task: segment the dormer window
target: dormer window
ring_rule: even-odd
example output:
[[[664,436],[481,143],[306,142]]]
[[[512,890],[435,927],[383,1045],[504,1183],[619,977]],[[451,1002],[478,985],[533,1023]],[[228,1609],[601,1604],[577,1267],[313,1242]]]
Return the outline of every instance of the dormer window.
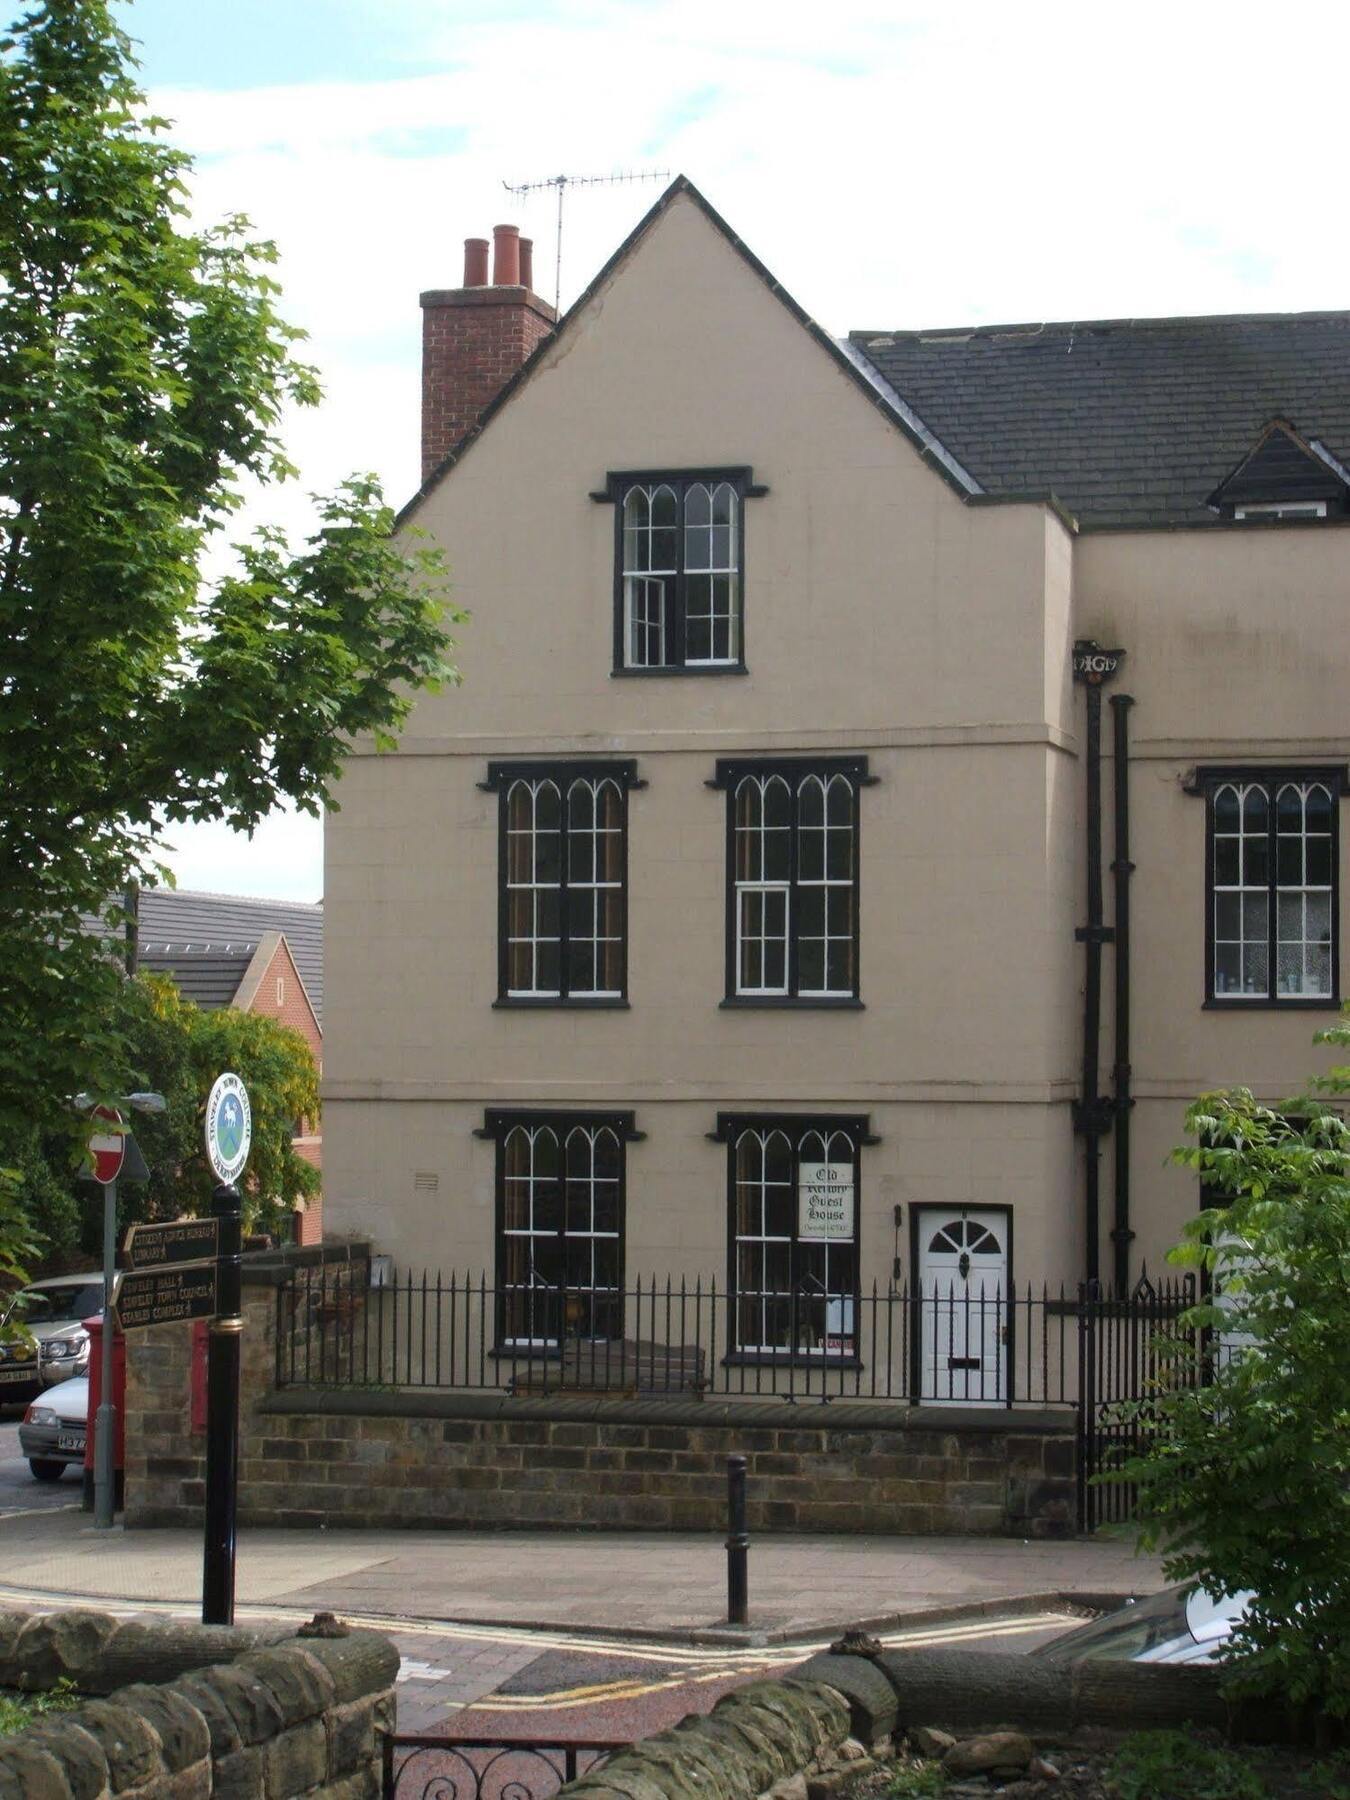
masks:
[[[748,468],[610,474],[606,490],[593,496],[616,507],[614,673],[632,675],[744,673],[744,565],[743,501],[767,491],[753,486]]]
[[[1327,516],[1327,501],[1306,501],[1302,502],[1281,502],[1235,506],[1233,516],[1236,521],[1263,519],[1286,520],[1321,519]]]
[[[1237,522],[1294,522],[1320,520],[1345,514],[1350,472],[1319,439],[1303,437],[1287,420],[1271,420],[1250,450],[1207,499],[1206,505],[1221,517]]]

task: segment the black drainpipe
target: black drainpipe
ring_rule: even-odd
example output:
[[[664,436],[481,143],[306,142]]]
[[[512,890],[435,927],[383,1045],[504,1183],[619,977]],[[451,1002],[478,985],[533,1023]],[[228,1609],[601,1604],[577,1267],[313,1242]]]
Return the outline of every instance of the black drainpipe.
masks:
[[[1130,906],[1130,879],[1135,867],[1130,858],[1128,775],[1128,719],[1133,697],[1123,693],[1111,696],[1113,720],[1114,842],[1115,985],[1115,1046],[1113,1075],[1115,1122],[1114,1171],[1113,1277],[1116,1291],[1122,1295],[1128,1290],[1130,1275],[1130,1245],[1135,1235],[1130,1226],[1130,1122],[1133,1103],[1131,1095]]]
[[[1079,640],[1074,646],[1073,669],[1075,681],[1086,687],[1086,858],[1088,921],[1074,933],[1086,950],[1081,1096],[1075,1109],[1075,1128],[1085,1139],[1085,1281],[1092,1284],[1100,1280],[1100,1139],[1111,1127],[1114,1105],[1099,1093],[1101,978],[1102,945],[1113,940],[1114,932],[1102,922],[1101,748],[1101,687],[1119,668],[1124,651],[1105,651],[1092,640]]]

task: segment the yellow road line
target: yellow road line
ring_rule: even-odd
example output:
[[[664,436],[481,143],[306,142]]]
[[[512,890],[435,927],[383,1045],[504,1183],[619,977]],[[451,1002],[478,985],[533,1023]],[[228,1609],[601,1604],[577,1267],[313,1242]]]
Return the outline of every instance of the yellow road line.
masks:
[[[599,1637],[510,1625],[473,1624],[344,1611],[341,1616],[352,1625],[402,1636],[516,1644],[541,1650],[557,1650],[690,1668],[708,1666],[709,1678],[794,1662],[819,1649],[833,1633],[762,1647],[700,1646]],[[1079,1615],[1051,1612],[1023,1616],[1002,1624],[995,1617],[981,1617],[928,1628],[915,1627],[879,1635],[886,1647],[956,1643],[974,1637],[1014,1635],[1062,1622],[1066,1625],[1081,1622]],[[197,1604],[184,1600],[140,1600],[87,1594],[33,1591],[14,1584],[0,1584],[0,1604],[27,1606],[90,1605],[117,1614],[152,1613],[196,1618]],[[257,1622],[302,1623],[312,1614],[313,1607],[275,1606],[244,1602],[236,1608],[237,1619]]]
[[[692,1686],[781,1666],[801,1659],[801,1646],[790,1650],[763,1651],[751,1669],[742,1664],[702,1670],[650,1681],[633,1679],[586,1685],[539,1695],[495,1694],[467,1704],[470,1710],[499,1713],[562,1710],[635,1698],[685,1686]],[[1014,1636],[1045,1629],[1048,1624],[1077,1622],[1072,1615],[1041,1615],[1010,1622],[982,1621],[951,1629],[891,1634],[881,1641],[896,1647],[916,1647],[958,1643],[974,1638]]]

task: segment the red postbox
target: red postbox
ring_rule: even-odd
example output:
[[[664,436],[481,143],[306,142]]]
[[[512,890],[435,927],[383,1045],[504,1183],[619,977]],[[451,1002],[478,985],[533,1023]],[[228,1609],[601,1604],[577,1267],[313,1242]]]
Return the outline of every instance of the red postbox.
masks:
[[[207,1377],[209,1334],[209,1321],[200,1319],[192,1322],[190,1377],[190,1431],[195,1434],[204,1434],[207,1428]]]
[[[88,1369],[89,1397],[84,1465],[84,1491],[86,1509],[93,1506],[95,1456],[95,1422],[101,1401],[102,1363],[102,1315],[97,1315],[82,1322],[90,1335],[90,1352]],[[124,1334],[114,1326],[113,1357],[113,1403],[116,1408],[114,1463],[116,1478],[116,1503],[120,1505],[125,1454],[125,1415],[126,1359]]]

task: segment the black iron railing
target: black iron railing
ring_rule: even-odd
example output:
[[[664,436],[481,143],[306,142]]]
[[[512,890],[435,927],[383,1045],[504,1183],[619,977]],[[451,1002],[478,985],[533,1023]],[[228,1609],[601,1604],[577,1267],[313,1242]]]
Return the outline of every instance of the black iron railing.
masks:
[[[627,1741],[593,1739],[538,1743],[452,1737],[445,1734],[389,1734],[383,1740],[383,1800],[548,1800],[565,1784],[600,1766],[614,1752],[627,1747]]]
[[[519,1396],[576,1393],[675,1399],[736,1398],[1078,1408],[1138,1395],[1149,1372],[1147,1349],[1157,1319],[1173,1318],[1190,1297],[1183,1282],[1119,1297],[1083,1290],[1004,1293],[994,1286],[875,1287],[863,1293],[729,1291],[714,1279],[648,1279],[620,1289],[495,1286],[484,1276],[388,1270],[384,1280],[371,1285],[366,1263],[297,1269],[278,1293],[277,1385],[495,1390]]]
[[[1133,1518],[1136,1496],[1132,1483],[1104,1479],[1145,1447],[1149,1431],[1147,1408],[1138,1411],[1122,1403],[1146,1401],[1166,1386],[1177,1387],[1207,1380],[1214,1349],[1203,1333],[1188,1329],[1180,1320],[1197,1299],[1193,1277],[1156,1285],[1145,1276],[1124,1297],[1096,1288],[1085,1290],[1078,1306],[1079,1432],[1079,1525],[1084,1531]]]

